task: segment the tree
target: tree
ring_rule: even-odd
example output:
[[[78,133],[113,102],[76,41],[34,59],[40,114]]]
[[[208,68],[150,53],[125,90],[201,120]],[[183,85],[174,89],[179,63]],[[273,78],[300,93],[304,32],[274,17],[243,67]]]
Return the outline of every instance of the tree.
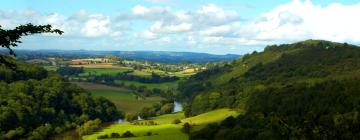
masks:
[[[51,25],[34,25],[29,23],[29,24],[19,26],[14,29],[6,30],[7,29],[2,29],[0,24],[0,45],[2,48],[6,48],[9,52],[9,55],[13,56],[17,56],[16,55],[12,48],[17,46],[19,45],[17,44],[22,42],[20,40],[22,36],[26,36],[36,34],[46,33],[50,33],[63,34],[63,31],[62,31],[58,29],[53,29]],[[7,60],[3,55],[0,55],[0,64],[3,65],[7,66],[11,68],[15,68],[15,65]]]

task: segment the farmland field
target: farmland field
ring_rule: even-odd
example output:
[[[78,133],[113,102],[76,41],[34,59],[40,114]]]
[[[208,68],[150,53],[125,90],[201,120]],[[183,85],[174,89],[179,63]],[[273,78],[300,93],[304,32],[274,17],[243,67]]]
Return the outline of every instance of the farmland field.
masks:
[[[75,82],[75,83],[91,92],[93,96],[103,97],[108,99],[114,103],[116,105],[117,109],[126,113],[136,113],[140,111],[141,109],[145,107],[149,107],[156,103],[158,103],[164,98],[160,97],[147,97],[143,99],[141,98],[137,99],[135,95],[130,91],[126,89],[98,84],[87,83],[81,82]]]
[[[170,140],[168,139],[175,140],[187,140],[188,136],[185,133],[181,132],[182,127],[183,123],[179,124],[172,124],[173,119],[179,119],[183,122],[188,122],[193,125],[203,126],[209,123],[219,122],[227,117],[231,116],[237,116],[238,112],[228,109],[220,109],[212,111],[197,116],[184,119],[184,113],[182,112],[177,113],[173,114],[162,115],[151,119],[160,125],[145,126],[147,125],[133,125],[127,122],[122,124],[115,124],[111,125],[103,130],[87,136],[83,137],[84,140],[93,140],[97,139],[97,136],[107,134],[109,135],[114,132],[121,134],[126,131],[130,131],[138,137],[130,138],[121,138],[127,140]],[[143,136],[149,132],[158,135],[147,136]]]
[[[142,83],[134,81],[129,81],[115,80],[116,85],[117,84],[121,84],[119,83],[124,82],[125,86],[128,86],[133,85],[138,87],[140,86],[144,86],[148,88],[148,89],[152,89],[157,88],[162,90],[175,89],[176,89],[177,85],[180,80],[172,82],[156,83]]]
[[[84,73],[81,75],[88,75],[88,73],[90,73],[96,75],[108,74],[109,75],[117,75],[115,74],[126,72],[130,70],[128,69],[120,69],[104,68],[84,68]]]
[[[70,67],[76,67],[91,68],[100,68],[115,69],[131,69],[128,67],[119,66],[107,63],[103,64],[96,64],[80,65],[70,65]]]

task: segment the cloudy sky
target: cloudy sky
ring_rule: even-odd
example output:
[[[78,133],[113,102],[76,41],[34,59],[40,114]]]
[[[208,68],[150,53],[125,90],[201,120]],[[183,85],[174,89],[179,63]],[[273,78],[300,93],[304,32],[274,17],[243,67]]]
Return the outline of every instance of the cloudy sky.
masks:
[[[202,52],[218,54],[243,54],[256,50],[261,51],[266,45],[275,44],[290,43],[308,39],[322,39],[340,42],[346,42],[360,45],[360,2],[356,0],[278,0],[253,0],[249,1],[241,0],[60,0],[10,0],[0,2],[0,25],[7,30],[19,25],[28,23],[39,24],[50,24],[64,31],[64,35],[60,36],[54,35],[40,35],[23,38],[22,49],[53,49],[76,50],[82,49],[91,50],[128,50],[178,51],[195,52]]]

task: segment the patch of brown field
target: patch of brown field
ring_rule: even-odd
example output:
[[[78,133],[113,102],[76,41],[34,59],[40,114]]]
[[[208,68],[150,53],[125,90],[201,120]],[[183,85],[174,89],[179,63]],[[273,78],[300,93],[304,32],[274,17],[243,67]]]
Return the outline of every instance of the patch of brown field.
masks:
[[[87,90],[105,89],[113,90],[118,91],[127,92],[129,92],[132,91],[125,88],[111,86],[100,84],[91,83],[87,82],[70,82],[77,85]]]
[[[128,67],[114,65],[111,63],[106,63],[104,64],[95,64],[79,65],[70,65],[70,67],[76,67],[91,68],[101,68],[116,69],[132,69]]]

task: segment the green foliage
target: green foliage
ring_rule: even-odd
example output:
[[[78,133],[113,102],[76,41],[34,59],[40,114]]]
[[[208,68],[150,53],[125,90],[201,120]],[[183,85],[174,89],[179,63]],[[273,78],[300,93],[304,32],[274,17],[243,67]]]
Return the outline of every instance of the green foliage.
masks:
[[[61,67],[57,69],[56,72],[61,75],[66,76],[76,76],[83,72],[84,71],[83,68],[71,67]]]
[[[137,137],[129,131],[126,131],[126,132],[122,134],[122,138],[124,138]]]
[[[160,104],[155,104],[151,107],[144,107],[139,114],[141,118],[147,119],[151,117],[156,117],[154,116],[160,115],[172,113],[174,109],[174,105],[173,100],[162,100]]]
[[[21,25],[15,28],[16,29],[6,30],[1,28],[1,25],[0,28],[0,46],[9,50],[9,54],[15,56],[15,54],[12,48],[12,47],[16,47],[19,45],[17,44],[22,42],[18,40],[20,40],[22,36],[26,36],[35,34],[46,33],[56,33],[61,35],[63,32],[63,31],[56,29],[52,29],[52,26],[50,25],[37,25],[27,24],[25,25]],[[2,55],[0,55],[0,64],[4,64],[4,65],[13,69],[17,65],[15,65],[9,61]]]
[[[74,127],[81,124],[90,119],[94,119],[98,118],[105,122],[112,121],[122,117],[113,103],[103,98],[95,98],[86,93],[82,88],[64,81],[61,77],[54,75],[48,75],[46,72],[42,73],[44,70],[38,67],[31,65],[15,62],[16,65],[18,63],[17,68],[23,71],[22,77],[8,77],[7,74],[21,74],[10,69],[4,68],[4,66],[0,67],[0,74],[4,70],[4,75],[9,78],[0,79],[0,134],[1,132],[0,139],[47,139],[51,135]]]
[[[180,119],[174,119],[172,123],[174,124],[178,124],[182,122],[181,121]]]
[[[77,128],[77,130],[80,136],[88,135],[98,130],[99,130],[100,127],[98,126],[101,124],[101,120],[99,119],[94,119],[96,120],[92,120],[88,121],[82,125]]]

